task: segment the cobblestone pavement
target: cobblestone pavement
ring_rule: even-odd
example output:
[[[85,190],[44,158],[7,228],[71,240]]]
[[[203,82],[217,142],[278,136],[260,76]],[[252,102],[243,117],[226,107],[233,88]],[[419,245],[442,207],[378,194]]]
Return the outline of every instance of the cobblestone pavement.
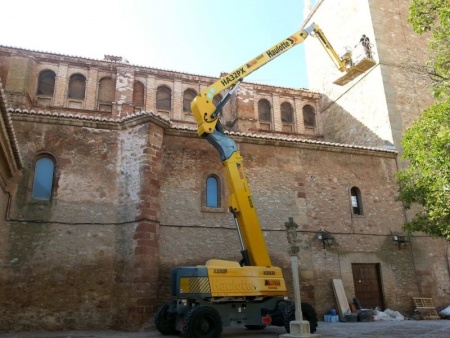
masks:
[[[320,322],[317,333],[321,334],[323,338],[365,337],[402,338],[446,338],[450,337],[450,320],[405,320],[403,321],[354,322],[340,322],[334,323]],[[28,332],[6,333],[0,333],[0,338],[153,338],[158,337],[165,338],[181,336],[163,336],[153,329],[143,332],[126,332],[105,330],[101,331]],[[225,329],[221,337],[226,338],[244,338],[248,337],[277,338],[286,331],[282,328],[276,327],[269,327],[261,331],[249,331],[244,328],[240,329]]]

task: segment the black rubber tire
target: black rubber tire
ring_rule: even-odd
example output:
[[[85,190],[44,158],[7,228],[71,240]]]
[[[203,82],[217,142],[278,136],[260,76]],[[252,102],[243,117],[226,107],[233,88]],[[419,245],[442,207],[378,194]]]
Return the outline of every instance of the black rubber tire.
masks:
[[[176,335],[180,333],[180,331],[176,330],[175,327],[175,321],[176,317],[168,312],[169,306],[169,304],[163,304],[157,311],[155,315],[155,319],[154,321],[156,329],[162,334],[165,335]]]
[[[281,300],[277,302],[275,310],[271,313],[272,321],[271,325],[280,327],[284,326],[284,319],[283,319],[286,306],[287,303],[290,303],[285,300]]]
[[[262,330],[266,328],[266,325],[245,325],[245,327],[249,330]]]
[[[183,334],[188,338],[215,338],[219,337],[223,329],[222,320],[218,311],[210,306],[198,306],[189,310],[184,317]]]
[[[310,325],[310,333],[315,333],[317,329],[318,325],[318,319],[317,314],[314,308],[310,304],[306,303],[301,303],[301,307],[303,319],[308,321]],[[286,306],[283,319],[285,328],[288,334],[290,332],[290,322],[295,320],[295,303],[288,302]]]

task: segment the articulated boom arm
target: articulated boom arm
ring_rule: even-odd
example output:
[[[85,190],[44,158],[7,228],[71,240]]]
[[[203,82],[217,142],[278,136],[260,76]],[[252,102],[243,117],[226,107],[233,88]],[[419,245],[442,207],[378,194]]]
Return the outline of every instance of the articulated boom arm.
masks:
[[[234,91],[244,78],[270,61],[274,59],[294,46],[303,42],[309,34],[315,34],[340,71],[346,71],[348,59],[340,59],[318,26],[313,24],[308,27],[300,30],[236,69],[201,91],[191,103],[191,108],[198,126],[198,135],[207,139],[218,151],[224,166],[225,177],[230,191],[229,208],[234,216],[241,243],[243,259],[243,264],[255,266],[271,266],[271,263],[264,238],[256,212],[246,177],[242,158],[234,141],[223,133],[219,120],[219,112]],[[216,107],[213,103],[214,96],[231,87],[228,93]]]

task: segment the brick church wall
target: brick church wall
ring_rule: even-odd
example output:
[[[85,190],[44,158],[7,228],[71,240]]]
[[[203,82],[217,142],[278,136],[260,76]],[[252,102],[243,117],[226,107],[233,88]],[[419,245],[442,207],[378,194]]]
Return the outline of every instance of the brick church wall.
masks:
[[[41,123],[19,119],[14,122],[24,161],[25,170],[7,217],[9,221],[2,226],[4,245],[0,253],[2,261],[7,262],[1,273],[2,285],[0,327],[15,330],[97,328],[113,327],[121,329],[136,329],[152,315],[154,310],[151,300],[156,298],[157,270],[158,256],[157,252],[159,207],[158,196],[158,168],[161,163],[162,128],[146,124],[122,131],[107,129],[95,124],[78,123],[67,125],[52,117]],[[33,164],[36,155],[42,148],[56,159],[56,191],[52,202],[37,202],[30,199]],[[6,212],[4,207],[7,199],[2,197],[2,211]]]
[[[197,137],[193,115],[183,111],[183,93],[187,88],[199,91],[217,79],[208,77],[134,66],[125,63],[74,58],[67,56],[0,47],[0,72],[24,164],[21,173],[9,181],[6,193],[0,191],[0,210],[6,217],[0,219],[0,262],[4,262],[0,274],[0,327],[10,330],[104,329],[109,328],[135,330],[151,319],[156,307],[169,299],[170,268],[182,265],[204,264],[210,258],[240,260],[238,238],[231,215],[227,212],[228,194],[218,154],[206,141]],[[391,96],[384,81],[394,74],[384,74],[389,65],[380,65],[342,96],[319,87],[319,92],[267,86],[244,82],[225,108],[223,122],[236,141],[243,156],[254,200],[273,264],[283,269],[290,297],[293,293],[284,223],[291,217],[299,224],[300,268],[303,300],[314,305],[320,316],[336,305],[330,283],[332,278],[342,278],[348,296],[355,294],[351,268],[353,263],[380,264],[385,306],[406,312],[411,311],[410,297],[425,293],[449,299],[441,241],[418,236],[401,251],[391,240],[391,231],[399,231],[406,218],[401,204],[396,199],[397,152],[359,147],[395,145],[397,135],[389,130],[395,119]],[[55,189],[50,203],[30,199],[35,161],[43,152],[55,158]],[[205,209],[205,179],[211,173],[221,180],[220,209]],[[51,68],[56,74],[55,94],[50,98],[36,95],[38,72]],[[68,79],[76,72],[87,76],[85,100],[74,101],[67,98]],[[110,111],[99,110],[98,83],[104,76],[112,79],[114,93]],[[263,130],[258,119],[258,101],[261,97],[271,102],[271,130]],[[161,84],[172,90],[172,110],[156,109],[156,90]],[[376,28],[370,26],[370,8],[367,4],[348,9],[363,16],[358,25],[376,36]],[[352,215],[350,189],[353,185],[361,189],[364,216]],[[283,128],[280,106],[283,102],[291,103],[295,114],[291,132]],[[305,127],[302,110],[307,103],[316,111],[317,126],[312,128]],[[133,101],[133,84],[136,79],[144,85],[144,106],[137,107]],[[352,37],[347,31],[326,27],[330,21],[324,20],[324,29],[333,41]],[[324,248],[316,233],[323,228],[335,236],[334,244]],[[379,105],[367,105],[366,91]],[[431,257],[422,249],[429,246],[435,248]],[[315,78],[321,79],[322,64]],[[346,145],[326,143],[323,139]]]
[[[383,286],[388,307],[410,311],[410,297],[417,292],[409,250],[401,251],[392,243],[390,231],[398,231],[405,220],[401,204],[395,201],[396,187],[393,177],[396,170],[395,153],[370,154],[358,151],[334,151],[333,147],[318,148],[298,145],[263,143],[241,139],[238,143],[243,157],[250,186],[273,264],[283,268],[290,295],[293,296],[288,249],[284,225],[291,216],[299,225],[300,271],[309,271],[312,276],[302,282],[302,298],[315,305],[318,313],[322,314],[335,305],[330,281],[334,278],[344,278],[349,294],[354,294],[351,277],[351,264],[356,262],[365,263],[376,262],[381,264],[383,273]],[[202,213],[201,203],[202,177],[209,172],[220,173],[220,162],[215,151],[205,140],[185,139],[181,133],[164,137],[164,155],[161,185],[161,218],[159,298],[161,304],[169,299],[169,269],[181,265],[201,265],[211,258],[240,261],[239,242],[230,213]],[[349,188],[357,185],[363,193],[364,216],[351,216]],[[332,247],[324,249],[321,242],[316,239],[317,232],[322,228],[334,234],[336,241]],[[399,297],[404,292],[405,298]]]

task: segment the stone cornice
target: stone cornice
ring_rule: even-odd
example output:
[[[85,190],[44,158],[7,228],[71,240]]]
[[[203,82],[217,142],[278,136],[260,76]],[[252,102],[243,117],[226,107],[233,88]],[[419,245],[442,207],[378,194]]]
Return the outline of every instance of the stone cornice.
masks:
[[[102,129],[120,130],[121,129],[131,127],[135,125],[150,122],[154,123],[164,128],[170,127],[171,123],[168,119],[157,113],[143,111],[134,113],[120,118],[108,118],[77,113],[55,112],[8,108],[7,110],[11,115],[13,120],[29,121],[30,122],[55,124]]]
[[[298,147],[298,148],[315,150],[357,154],[391,158],[395,159],[398,155],[397,151],[373,147],[369,147],[323,141],[293,137],[275,136],[264,134],[260,134],[226,131],[225,133],[238,143],[247,143],[265,145],[291,147]],[[172,126],[172,128],[165,129],[165,134],[168,135],[197,138],[197,128],[184,126],[182,127]]]
[[[70,113],[13,109],[9,108],[8,110],[12,115],[13,120],[21,120],[33,122],[68,125],[101,129],[120,130],[143,124],[149,122],[154,123],[163,128],[166,135],[173,135],[185,137],[197,137],[197,129],[194,123],[190,123],[174,122],[163,116],[157,113],[144,111],[139,112],[116,119],[78,114]],[[322,150],[349,153],[356,153],[368,155],[396,158],[397,152],[393,150],[371,147],[337,143],[291,136],[286,136],[272,135],[265,133],[256,133],[225,131],[225,133],[238,142],[255,144],[306,148],[314,150]]]

